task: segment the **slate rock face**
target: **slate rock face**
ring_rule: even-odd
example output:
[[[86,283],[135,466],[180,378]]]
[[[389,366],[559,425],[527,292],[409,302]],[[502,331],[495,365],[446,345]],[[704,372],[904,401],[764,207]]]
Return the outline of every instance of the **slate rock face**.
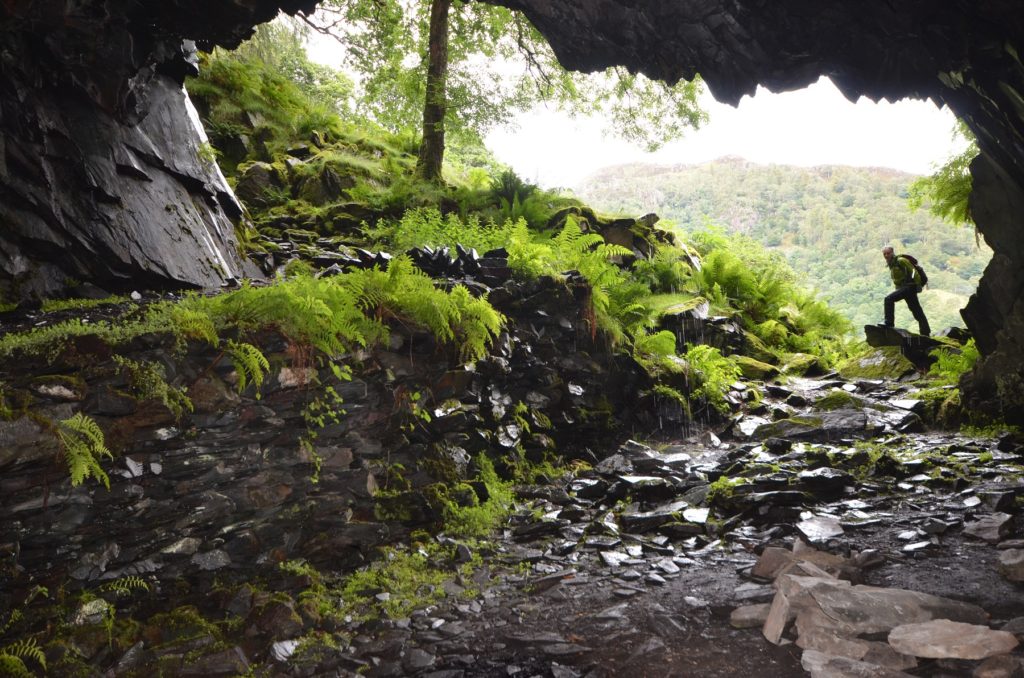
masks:
[[[0,267],[0,293],[8,300],[53,295],[71,279],[90,281],[111,291],[144,286],[216,286],[227,279],[258,274],[238,256],[233,224],[243,213],[215,163],[204,158],[205,135],[181,85],[186,75],[196,72],[195,46],[187,37],[233,45],[245,37],[256,23],[271,19],[282,5],[294,12],[299,3],[244,2],[218,9],[195,2],[131,3],[126,1],[66,3],[61,0],[17,1],[6,4],[0,23],[0,47],[5,55],[0,80]]]

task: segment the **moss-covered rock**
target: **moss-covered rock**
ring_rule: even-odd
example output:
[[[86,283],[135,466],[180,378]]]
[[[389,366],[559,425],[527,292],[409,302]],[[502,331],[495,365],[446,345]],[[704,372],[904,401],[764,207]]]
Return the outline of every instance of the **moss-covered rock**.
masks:
[[[743,331],[743,350],[744,354],[764,363],[771,365],[777,365],[779,362],[779,357],[759,338],[755,335],[747,331]]]
[[[238,198],[248,205],[256,207],[266,207],[273,204],[277,204],[285,189],[285,181],[279,170],[267,162],[254,162],[241,169],[239,178],[235,187],[235,192]]]
[[[851,358],[839,364],[837,368],[841,376],[846,379],[884,379],[897,380],[914,373],[916,369],[913,363],[903,356],[898,346],[883,346]]]
[[[347,196],[346,191],[356,185],[356,180],[351,176],[340,172],[329,164],[324,164],[318,173],[305,177],[300,178],[297,185],[297,194],[298,198],[312,205],[322,206],[334,203]]]
[[[803,353],[792,353],[784,356],[781,369],[783,374],[797,376],[819,376],[825,373],[829,369],[820,356]]]
[[[767,380],[779,375],[781,371],[776,367],[748,356],[735,356],[732,358],[740,369],[743,377],[747,379],[758,380]]]
[[[815,400],[813,404],[813,408],[820,411],[829,411],[841,409],[854,409],[863,407],[867,404],[864,400],[853,395],[841,389],[834,389],[829,393]]]

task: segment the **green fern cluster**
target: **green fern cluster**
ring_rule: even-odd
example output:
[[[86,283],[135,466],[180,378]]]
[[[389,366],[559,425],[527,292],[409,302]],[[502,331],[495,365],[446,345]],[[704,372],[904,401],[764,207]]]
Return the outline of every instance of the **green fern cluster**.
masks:
[[[955,349],[951,347],[942,347],[934,349],[930,354],[936,361],[929,370],[929,375],[946,384],[957,384],[962,375],[973,368],[980,355],[973,338],[960,349]]]
[[[688,283],[694,292],[709,300],[713,309],[722,314],[739,314],[746,328],[776,352],[801,352],[816,353],[832,363],[843,351],[843,347],[852,327],[845,317],[798,283],[796,276],[779,254],[768,252],[748,239],[740,237],[728,237],[713,229],[693,235],[693,240],[702,255],[701,269],[694,272]]]
[[[927,204],[930,213],[954,225],[973,224],[969,209],[969,200],[973,186],[970,164],[980,152],[975,137],[964,121],[958,121],[954,137],[964,139],[969,143],[963,152],[948,159],[946,163],[929,176],[917,179],[909,187],[907,203],[912,210],[920,209]]]
[[[393,250],[402,251],[417,247],[453,247],[458,244],[466,248],[474,248],[482,252],[506,245],[509,238],[509,223],[499,227],[490,222],[482,223],[475,214],[463,219],[453,212],[443,216],[435,207],[408,209],[398,222],[380,222],[376,228],[369,231],[370,236],[380,244]]]
[[[685,370],[685,362],[676,355],[677,349],[675,336],[671,331],[664,330],[650,334],[644,333],[636,335],[633,340],[633,357],[644,366],[648,372],[657,375],[664,373],[678,373]]]
[[[241,394],[251,382],[256,389],[257,394],[266,374],[270,368],[269,362],[260,350],[251,344],[232,340],[228,340],[224,347],[225,353],[230,356],[234,364],[238,376],[237,389]]]
[[[80,412],[58,423],[57,434],[62,446],[72,485],[79,486],[88,476],[102,482],[108,490],[110,486],[109,478],[100,465],[100,459],[104,457],[113,459],[113,455],[106,446],[103,432],[93,419]]]
[[[707,345],[694,345],[689,348],[684,357],[690,369],[691,385],[691,397],[696,398],[703,398],[713,407],[720,412],[728,412],[728,404],[724,397],[733,382],[740,378],[741,372],[738,367],[715,348]]]
[[[454,344],[463,360],[475,360],[485,355],[490,344],[503,327],[505,318],[483,298],[473,297],[465,286],[457,285],[448,293],[438,289],[431,278],[417,268],[408,257],[400,256],[391,261],[386,271],[375,269],[354,272],[335,278],[368,314],[379,319],[393,317],[428,329],[443,342]]]

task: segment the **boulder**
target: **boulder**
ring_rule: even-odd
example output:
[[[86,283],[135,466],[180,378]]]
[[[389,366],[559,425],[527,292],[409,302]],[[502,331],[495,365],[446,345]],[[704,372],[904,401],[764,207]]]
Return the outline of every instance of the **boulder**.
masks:
[[[744,378],[754,380],[765,381],[779,375],[781,371],[777,367],[747,356],[739,355],[732,358],[741,371]]]
[[[947,658],[976,660],[1007,653],[1018,645],[1018,639],[1011,633],[991,629],[986,626],[970,624],[941,619],[926,622],[905,624],[893,628],[888,635],[888,642],[898,652],[924,658]]]

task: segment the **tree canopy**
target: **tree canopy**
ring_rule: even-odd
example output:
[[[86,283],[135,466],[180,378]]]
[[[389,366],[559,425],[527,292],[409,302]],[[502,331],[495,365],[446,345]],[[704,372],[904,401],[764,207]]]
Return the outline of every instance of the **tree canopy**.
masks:
[[[602,114],[611,121],[611,131],[652,150],[707,121],[707,115],[696,103],[702,88],[701,80],[683,81],[671,86],[616,68],[593,74],[573,73],[562,68],[541,35],[523,16],[500,6],[455,1],[447,15],[447,68],[444,90],[446,109],[443,119],[443,130],[457,139],[468,137],[481,138],[489,129],[509,123],[515,114],[543,102],[578,115]],[[317,14],[304,18],[319,30],[336,38],[345,48],[347,65],[359,77],[359,111],[393,131],[419,127],[423,119],[431,36],[429,28],[432,5],[443,0],[327,0]]]

